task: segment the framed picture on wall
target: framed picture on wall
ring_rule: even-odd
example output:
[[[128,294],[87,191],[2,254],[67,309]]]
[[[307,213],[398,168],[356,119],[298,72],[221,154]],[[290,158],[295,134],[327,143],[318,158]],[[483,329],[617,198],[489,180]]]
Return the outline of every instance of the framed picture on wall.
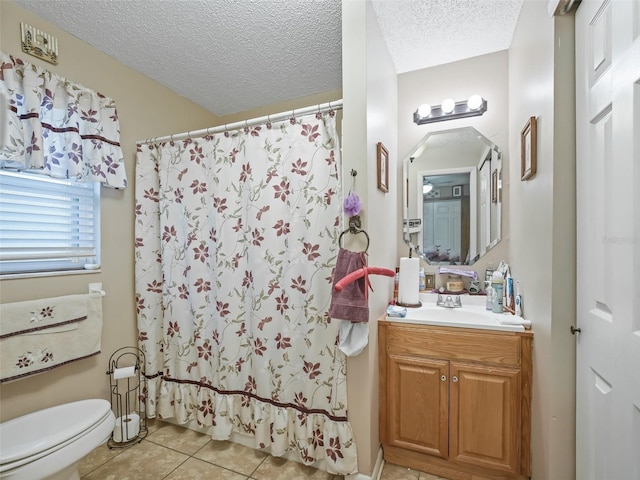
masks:
[[[456,186],[453,186],[452,189],[452,196],[455,197],[461,197],[462,195],[462,186],[460,185]]]
[[[536,117],[530,117],[525,126],[521,132],[521,180],[524,181],[529,179],[536,174],[537,166],[537,124]]]
[[[389,153],[385,146],[381,142],[377,142],[377,175],[378,189],[386,193],[389,191]]]

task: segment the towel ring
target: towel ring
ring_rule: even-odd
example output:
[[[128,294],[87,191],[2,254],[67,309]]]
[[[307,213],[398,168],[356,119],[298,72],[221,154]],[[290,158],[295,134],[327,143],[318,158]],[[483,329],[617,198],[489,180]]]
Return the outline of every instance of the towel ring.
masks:
[[[365,235],[367,243],[366,242],[365,253],[368,251],[370,240],[369,236],[365,230],[360,230],[353,228],[347,228],[349,229],[343,231],[340,235],[338,240],[338,244],[342,249],[342,238],[345,234],[346,233],[350,233],[355,234],[362,233]]]

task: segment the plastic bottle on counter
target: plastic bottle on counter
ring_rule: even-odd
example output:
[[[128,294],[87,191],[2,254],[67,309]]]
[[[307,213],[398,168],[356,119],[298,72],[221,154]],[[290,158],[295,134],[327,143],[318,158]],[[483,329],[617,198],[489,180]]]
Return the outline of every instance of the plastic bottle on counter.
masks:
[[[493,291],[492,306],[492,311],[495,313],[503,313],[503,302],[504,280],[502,273],[498,271],[493,272],[491,287]]]
[[[426,278],[424,268],[420,268],[419,273],[419,291],[424,292],[426,289]]]
[[[493,307],[493,290],[490,283],[486,281],[486,286],[485,290],[486,294],[486,310],[492,311]]]
[[[520,291],[520,283],[519,280],[516,284],[515,306],[515,315],[520,316],[522,316],[522,297]]]

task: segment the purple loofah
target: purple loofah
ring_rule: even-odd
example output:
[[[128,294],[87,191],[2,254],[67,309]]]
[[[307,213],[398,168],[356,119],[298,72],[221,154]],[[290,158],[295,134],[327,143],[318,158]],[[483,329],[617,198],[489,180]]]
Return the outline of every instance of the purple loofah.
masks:
[[[362,209],[362,204],[360,199],[357,194],[353,193],[349,193],[349,194],[345,199],[343,203],[344,212],[347,216],[352,217],[358,214]]]

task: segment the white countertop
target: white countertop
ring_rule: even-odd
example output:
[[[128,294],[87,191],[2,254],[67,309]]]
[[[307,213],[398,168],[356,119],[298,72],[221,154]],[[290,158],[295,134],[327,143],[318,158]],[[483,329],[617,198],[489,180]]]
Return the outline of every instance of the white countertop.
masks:
[[[509,313],[496,314],[485,308],[486,297],[475,295],[460,295],[462,308],[447,308],[436,305],[437,294],[427,293],[420,293],[420,299],[423,306],[415,308],[406,307],[407,313],[405,317],[386,317],[387,321],[398,322],[464,328],[485,329],[518,332],[525,332],[524,325],[502,323],[507,322],[517,323],[519,318]],[[442,296],[446,298],[447,294]]]

